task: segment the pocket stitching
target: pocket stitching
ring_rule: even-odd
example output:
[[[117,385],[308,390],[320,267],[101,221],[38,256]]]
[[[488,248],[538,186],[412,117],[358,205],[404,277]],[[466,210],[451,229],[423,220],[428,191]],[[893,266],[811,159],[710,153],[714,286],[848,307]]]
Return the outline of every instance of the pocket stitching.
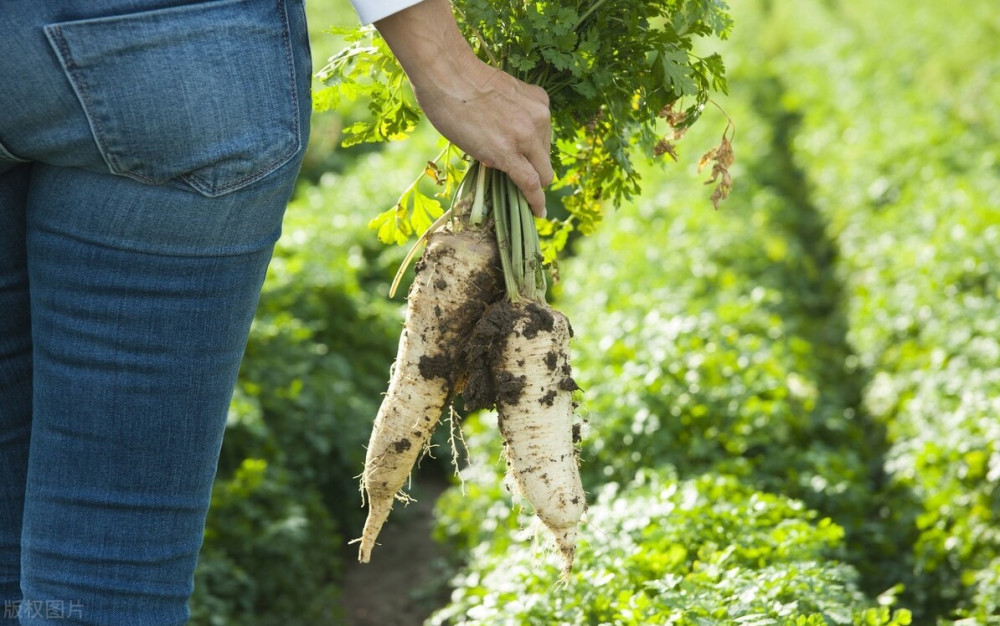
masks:
[[[98,145],[100,153],[112,173],[129,177],[144,183],[152,183],[150,178],[131,172],[124,172],[103,140],[105,132],[97,116],[88,112],[95,109],[95,105],[87,90],[88,86],[76,63],[63,34],[62,29],[58,24],[44,26],[44,30],[51,44],[57,48],[59,52],[57,56],[66,73],[72,75],[71,86],[84,106],[88,123],[91,127],[94,140]]]
[[[205,179],[192,173],[182,175],[180,179],[187,182],[203,193],[210,196],[218,196],[256,181],[265,177],[292,159],[302,146],[301,127],[299,117],[299,101],[296,89],[296,78],[294,63],[294,56],[291,45],[290,36],[290,25],[287,13],[287,6],[285,0],[277,0],[282,21],[282,37],[289,80],[286,86],[290,88],[290,92],[292,108],[296,113],[294,117],[293,134],[295,139],[286,153],[276,158],[270,163],[261,167],[254,173],[232,182],[224,187],[217,187],[213,192]]]

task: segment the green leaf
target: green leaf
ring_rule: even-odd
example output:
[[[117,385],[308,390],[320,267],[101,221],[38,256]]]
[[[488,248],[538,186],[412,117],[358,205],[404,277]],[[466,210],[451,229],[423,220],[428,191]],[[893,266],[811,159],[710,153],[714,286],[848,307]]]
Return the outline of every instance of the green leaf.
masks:
[[[410,205],[409,223],[413,234],[422,234],[432,225],[435,220],[443,214],[443,209],[440,202],[434,198],[415,189],[410,196],[411,206]]]
[[[724,67],[719,54],[697,57],[691,54],[696,37],[727,37],[731,24],[727,5],[720,0],[540,0],[529,2],[497,2],[490,0],[454,0],[459,26],[484,60],[495,63],[518,78],[542,86],[549,93],[554,146],[565,153],[557,155],[561,185],[569,192],[564,203],[574,227],[554,229],[542,239],[576,230],[586,235],[595,231],[607,208],[642,192],[632,161],[637,154],[650,155],[662,136],[662,110],[684,96],[687,115],[682,123],[685,128],[696,122],[711,92],[725,90]],[[368,120],[350,120],[343,131],[343,145],[404,139],[415,129],[421,116],[402,70],[374,28],[339,33],[349,43],[319,74],[333,93],[320,92],[316,105],[326,108],[356,99],[367,101]],[[401,208],[376,220],[381,240],[395,242],[420,230],[441,208],[416,191],[403,197]],[[565,242],[542,243],[547,261]],[[449,173],[443,187],[450,190],[454,184]]]
[[[676,50],[654,51],[651,61],[658,63],[657,70],[665,82],[670,84],[675,95],[679,96],[697,94],[698,86],[692,77],[692,70],[689,64],[689,59],[687,51]]]
[[[407,223],[400,215],[402,208],[398,205],[381,213],[369,222],[369,228],[377,230],[377,238],[383,243],[388,244],[403,245],[409,238],[410,234]]]
[[[404,245],[412,236],[424,233],[443,212],[443,208],[438,200],[420,191],[417,186],[418,180],[402,194],[394,207],[381,213],[369,222],[369,228],[377,231],[377,238],[383,243],[387,244]]]

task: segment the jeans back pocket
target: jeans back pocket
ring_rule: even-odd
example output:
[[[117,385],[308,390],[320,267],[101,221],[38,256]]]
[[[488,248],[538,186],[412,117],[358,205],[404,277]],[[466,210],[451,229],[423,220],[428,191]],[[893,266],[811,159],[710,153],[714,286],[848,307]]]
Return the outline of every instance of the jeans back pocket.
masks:
[[[86,114],[97,145],[112,172],[154,185],[180,179],[206,196],[218,196],[253,183],[288,162],[303,146],[293,53],[284,0],[222,0],[118,16],[56,23],[44,29]]]

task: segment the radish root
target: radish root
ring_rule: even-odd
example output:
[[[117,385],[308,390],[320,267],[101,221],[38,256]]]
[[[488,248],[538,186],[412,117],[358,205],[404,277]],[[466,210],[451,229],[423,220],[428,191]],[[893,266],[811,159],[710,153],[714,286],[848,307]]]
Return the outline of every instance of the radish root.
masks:
[[[366,563],[395,499],[406,499],[401,490],[421,452],[425,449],[440,418],[456,394],[461,392],[466,410],[496,408],[508,474],[518,493],[529,503],[540,521],[553,535],[562,560],[562,578],[567,580],[574,561],[577,529],[587,506],[579,472],[573,393],[579,388],[571,375],[569,344],[572,332],[568,319],[545,302],[545,281],[535,221],[523,196],[504,173],[474,162],[458,190],[451,226],[438,230],[444,218],[431,230],[409,294],[406,319],[386,396],[375,419],[360,486],[369,506],[358,558]],[[453,429],[449,440],[457,456]]]
[[[401,491],[417,459],[426,446],[442,414],[465,380],[461,365],[461,345],[486,307],[499,296],[499,265],[495,243],[475,231],[454,232],[443,230],[429,235],[426,249],[417,265],[417,275],[410,289],[406,317],[388,389],[375,420],[366,455],[365,468],[361,478],[361,489],[369,509],[361,540],[359,561],[368,562],[376,539],[391,510],[394,500],[407,497]]]
[[[572,330],[567,317],[543,303],[529,302],[514,304],[505,300],[491,306],[477,324],[466,355],[470,376],[463,395],[468,408],[496,407],[508,472],[520,495],[530,504],[541,521],[553,535],[562,558],[564,578],[569,574],[574,559],[577,527],[586,509],[586,499],[579,474],[575,435],[573,393],[579,388],[571,376],[569,346]]]

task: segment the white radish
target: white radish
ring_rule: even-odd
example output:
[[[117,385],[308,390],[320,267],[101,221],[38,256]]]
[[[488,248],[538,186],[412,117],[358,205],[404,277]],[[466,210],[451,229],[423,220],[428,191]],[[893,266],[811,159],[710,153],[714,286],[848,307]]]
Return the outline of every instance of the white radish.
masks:
[[[569,345],[572,331],[566,316],[545,304],[531,301],[514,304],[505,300],[492,306],[480,322],[473,345],[479,350],[480,359],[487,364],[489,374],[481,374],[482,366],[473,366],[469,387],[488,379],[489,392],[480,392],[481,397],[494,396],[508,470],[520,494],[531,506],[540,520],[553,535],[562,558],[562,571],[564,578],[571,570],[575,553],[577,528],[586,509],[586,498],[581,482],[574,438],[574,391],[578,388],[571,376]]]
[[[375,419],[360,485],[369,509],[360,543],[359,561],[367,564],[379,533],[391,510],[395,499],[407,500],[402,490],[416,461],[426,446],[445,408],[460,389],[465,377],[461,356],[463,344],[487,306],[500,297],[500,269],[495,239],[472,229],[455,233],[445,230],[430,234],[408,295],[407,312],[388,389]]]

